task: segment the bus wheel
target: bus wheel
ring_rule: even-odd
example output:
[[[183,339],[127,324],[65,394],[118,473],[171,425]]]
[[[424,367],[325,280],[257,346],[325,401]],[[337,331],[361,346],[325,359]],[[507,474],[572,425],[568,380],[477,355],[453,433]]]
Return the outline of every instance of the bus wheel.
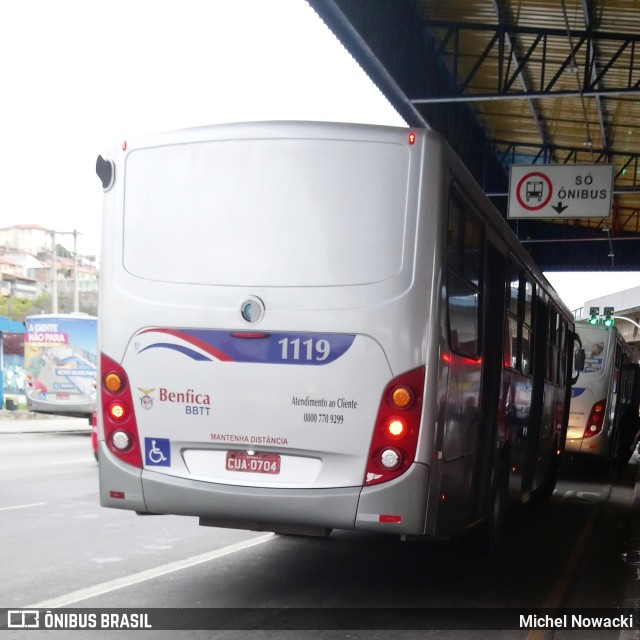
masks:
[[[485,523],[483,533],[483,545],[486,550],[491,553],[495,552],[499,548],[507,505],[508,495],[509,471],[506,463],[503,459],[500,463],[493,480],[490,496],[485,515]]]

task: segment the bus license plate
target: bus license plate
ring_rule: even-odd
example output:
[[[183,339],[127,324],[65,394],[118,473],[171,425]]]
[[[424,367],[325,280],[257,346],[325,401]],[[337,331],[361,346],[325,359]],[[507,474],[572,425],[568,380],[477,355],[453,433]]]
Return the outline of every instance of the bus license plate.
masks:
[[[252,455],[243,451],[228,451],[226,457],[226,470],[255,473],[276,474],[280,473],[280,454],[256,453]]]

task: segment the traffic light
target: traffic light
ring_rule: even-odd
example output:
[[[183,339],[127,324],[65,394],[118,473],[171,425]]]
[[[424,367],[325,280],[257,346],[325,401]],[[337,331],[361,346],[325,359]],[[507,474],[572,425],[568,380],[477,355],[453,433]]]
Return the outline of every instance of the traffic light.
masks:
[[[592,325],[597,325],[599,322],[599,317],[598,319],[600,308],[598,307],[590,307],[590,311],[589,313],[590,317],[588,322]]]
[[[613,316],[614,312],[614,307],[605,307],[604,310],[604,315],[605,317],[603,321],[604,326],[608,328],[612,326],[613,326],[614,322]]]

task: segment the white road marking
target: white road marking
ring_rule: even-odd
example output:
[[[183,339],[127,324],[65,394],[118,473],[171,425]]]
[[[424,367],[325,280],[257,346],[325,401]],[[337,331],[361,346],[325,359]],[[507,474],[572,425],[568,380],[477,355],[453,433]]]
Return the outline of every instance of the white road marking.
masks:
[[[46,505],[48,503],[44,502],[37,502],[39,503],[34,503],[19,505],[10,506],[4,507],[0,507],[0,511],[4,511],[16,509],[20,509],[33,507]]]
[[[97,466],[97,464],[94,458],[80,458],[82,459],[64,460],[58,460],[44,461],[39,463],[25,464],[20,463],[6,464],[0,464],[0,471],[18,470],[27,469],[44,469],[51,466],[57,466],[71,464],[88,464],[90,463]]]
[[[263,535],[213,551],[201,554],[129,575],[86,588],[74,591],[61,596],[23,607],[36,609],[65,607],[78,602],[152,579],[177,571],[204,563],[268,542],[277,536],[273,533],[268,533]]]

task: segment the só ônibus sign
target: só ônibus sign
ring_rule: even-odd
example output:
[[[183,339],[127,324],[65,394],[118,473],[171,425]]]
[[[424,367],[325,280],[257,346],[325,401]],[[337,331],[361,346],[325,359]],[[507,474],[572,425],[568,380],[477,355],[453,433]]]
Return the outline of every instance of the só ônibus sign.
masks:
[[[574,165],[511,165],[510,177],[508,218],[609,218],[610,214],[613,188],[613,165],[608,164]]]

